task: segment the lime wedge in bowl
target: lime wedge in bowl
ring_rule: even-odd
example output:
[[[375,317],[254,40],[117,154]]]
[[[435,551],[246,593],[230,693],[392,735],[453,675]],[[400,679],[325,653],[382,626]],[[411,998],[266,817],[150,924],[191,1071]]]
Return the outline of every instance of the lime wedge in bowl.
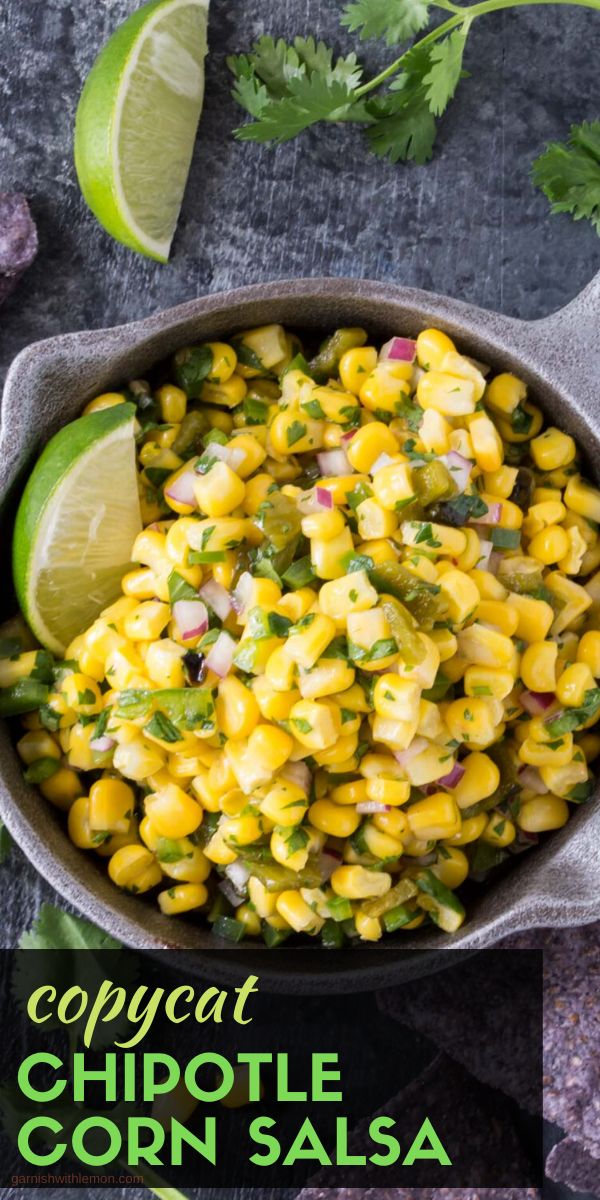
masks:
[[[18,509],[13,540],[13,572],[18,601],[31,629],[42,644],[57,654],[63,654],[70,641],[95,619],[100,610],[120,595],[120,582],[129,567],[132,545],[142,526],[139,505],[134,441],[135,405],[126,403],[84,416],[61,429],[45,447],[28,480]]]
[[[204,96],[204,63],[209,0],[152,0],[124,20],[101,51],[86,80],[78,106],[75,131],[75,164],[83,196],[99,221],[113,237],[133,249],[161,261],[167,260],[183,197]]]

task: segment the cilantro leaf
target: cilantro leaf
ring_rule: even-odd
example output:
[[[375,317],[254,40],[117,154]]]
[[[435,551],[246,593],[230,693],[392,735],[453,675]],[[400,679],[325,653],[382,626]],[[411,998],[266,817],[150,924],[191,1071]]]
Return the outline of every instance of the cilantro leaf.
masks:
[[[371,148],[378,156],[387,157],[394,163],[400,160],[412,161],[422,166],[432,155],[437,129],[435,118],[430,108],[424,81],[431,68],[430,50],[417,45],[403,56],[404,68],[390,86],[390,91],[367,105],[374,122],[367,131]]]
[[[362,66],[357,62],[356,53],[351,53],[345,57],[340,57],[333,63],[333,51],[322,42],[315,43],[314,38],[295,37],[294,42],[294,48],[300,60],[305,66],[309,73],[317,72],[329,79],[344,82],[351,88],[357,87],[360,83],[362,76]]]
[[[84,919],[63,911],[52,905],[44,903],[30,930],[23,933],[19,945],[20,949],[51,950],[93,950],[120,949],[120,943]]]
[[[278,144],[291,139],[316,122],[327,119],[338,119],[338,112],[346,107],[352,100],[352,90],[347,82],[335,79],[329,79],[318,74],[292,76],[288,85],[288,94],[277,100],[273,100],[263,107],[259,117],[252,123],[238,129],[234,132],[240,140],[262,142],[272,141]]]
[[[463,74],[462,63],[468,32],[464,27],[453,32],[446,38],[434,44],[430,51],[431,68],[423,78],[430,110],[436,117],[441,115],[454,95],[459,82]]]
[[[361,40],[384,37],[389,46],[406,40],[428,25],[429,15],[429,5],[427,0],[355,0],[345,7],[341,22],[351,33],[360,29]]]
[[[574,220],[586,219],[590,221],[600,236],[600,119],[572,126],[566,143],[553,142],[548,144],[544,153],[534,161],[532,172],[533,181],[543,192],[550,202],[554,213],[570,213]]]

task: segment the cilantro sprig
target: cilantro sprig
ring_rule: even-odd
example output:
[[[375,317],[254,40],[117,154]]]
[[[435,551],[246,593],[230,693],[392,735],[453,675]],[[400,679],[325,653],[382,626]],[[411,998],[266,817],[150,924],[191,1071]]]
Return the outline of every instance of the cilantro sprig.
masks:
[[[365,80],[363,68],[355,52],[336,58],[332,49],[311,37],[296,37],[291,44],[263,35],[247,54],[232,55],[227,61],[234,78],[233,96],[253,120],[234,131],[239,140],[278,144],[293,138],[318,122],[353,122],[363,125],[370,150],[379,157],[422,165],[432,157],[439,121],[454,97],[461,80],[469,74],[462,65],[473,21],[498,9],[523,6],[529,0],[484,0],[461,8],[449,0],[353,0],[342,8],[341,25],[361,40],[380,39],[390,48],[420,36],[375,77]],[[588,218],[600,235],[600,120],[572,127],[567,144],[551,143],[533,165],[533,179],[551,201],[553,212],[569,212],[575,219]],[[571,3],[600,10],[600,0],[535,0],[539,3]],[[441,23],[429,27],[437,9],[449,14]]]

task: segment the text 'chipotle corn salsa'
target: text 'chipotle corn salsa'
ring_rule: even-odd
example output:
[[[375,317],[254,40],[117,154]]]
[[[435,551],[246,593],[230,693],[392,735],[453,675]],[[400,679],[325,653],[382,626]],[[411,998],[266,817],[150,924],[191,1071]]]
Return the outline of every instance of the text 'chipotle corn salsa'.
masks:
[[[155,890],[163,914],[201,910],[218,935],[236,941],[249,934],[276,946],[292,932],[319,935],[328,947],[430,922],[453,934],[466,919],[459,889],[567,822],[571,806],[588,800],[594,786],[588,765],[600,750],[600,736],[592,729],[600,714],[600,539],[600,492],[580,477],[575,440],[544,422],[521,380],[508,372],[486,379],[486,368],[461,354],[443,332],[433,329],[374,348],[363,329],[337,329],[309,363],[297,338],[278,324],[179,351],[153,387],[143,379],[89,403],[86,413],[126,402],[137,406],[140,503],[144,528],[135,541],[120,597],[70,643],[63,663],[34,648],[0,660],[3,712],[11,713],[11,693],[30,679],[40,690],[17,746],[27,775],[67,816],[69,835],[78,847],[106,858],[112,882],[134,894]]]

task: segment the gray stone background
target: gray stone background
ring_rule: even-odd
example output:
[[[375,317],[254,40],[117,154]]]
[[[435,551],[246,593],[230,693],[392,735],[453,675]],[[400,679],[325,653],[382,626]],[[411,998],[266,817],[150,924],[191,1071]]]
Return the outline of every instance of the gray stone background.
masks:
[[[0,313],[0,380],[13,356],[31,341],[66,331],[125,322],[200,294],[265,279],[324,274],[370,277],[436,290],[524,318],[540,317],[570,300],[600,267],[600,242],[589,225],[550,215],[547,203],[528,178],[529,164],[548,139],[565,137],[570,123],[596,117],[600,17],[579,8],[539,8],[491,15],[477,22],[469,40],[465,66],[472,72],[443,121],[434,160],[424,168],[388,165],[368,155],[358,130],[324,127],[276,150],[235,143],[230,135],[241,114],[230,98],[225,54],[245,50],[262,31],[276,35],[315,34],[346,50],[355,43],[338,28],[338,0],[212,0],[206,102],[197,147],[171,261],[166,267],[137,256],[111,241],[82,204],[72,164],[72,126],[78,94],[100,44],[136,5],[134,0],[4,0],[0,8],[0,190],[21,189],[28,195],[40,234],[40,257]],[[2,946],[15,945],[43,899],[62,903],[15,846],[2,873]],[[394,55],[367,44],[360,53],[373,73]],[[134,1198],[144,1193],[112,1189],[111,1196]],[[547,1198],[572,1194],[548,1185]]]

